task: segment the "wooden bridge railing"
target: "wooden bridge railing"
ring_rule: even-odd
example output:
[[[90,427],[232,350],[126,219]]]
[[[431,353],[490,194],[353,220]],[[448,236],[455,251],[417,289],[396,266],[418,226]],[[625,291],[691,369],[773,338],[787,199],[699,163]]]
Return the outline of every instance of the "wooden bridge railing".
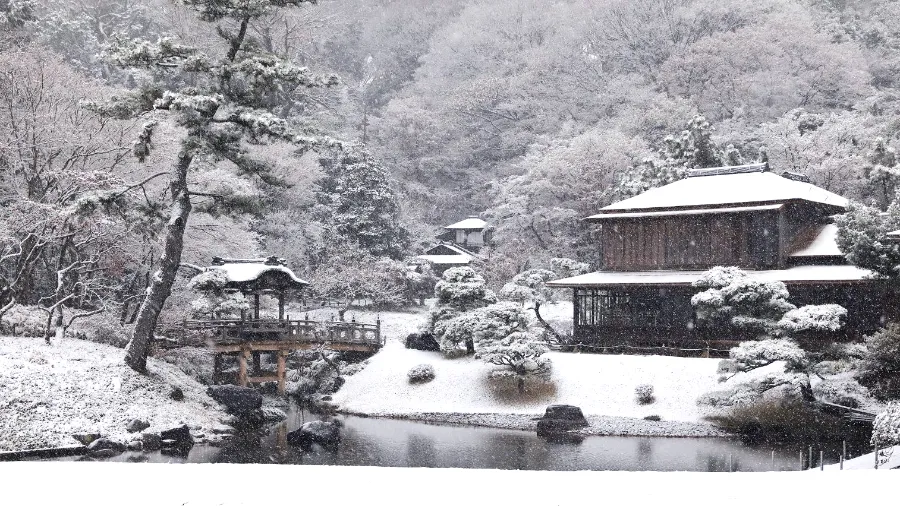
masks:
[[[362,323],[353,321],[347,322],[338,321],[320,322],[307,319],[297,320],[262,319],[256,320],[223,319],[214,320],[185,320],[184,325],[186,330],[212,331],[214,340],[217,344],[229,342],[260,341],[282,341],[325,344],[340,343],[366,345],[374,347],[384,346],[384,339],[381,334],[380,318],[375,324]]]

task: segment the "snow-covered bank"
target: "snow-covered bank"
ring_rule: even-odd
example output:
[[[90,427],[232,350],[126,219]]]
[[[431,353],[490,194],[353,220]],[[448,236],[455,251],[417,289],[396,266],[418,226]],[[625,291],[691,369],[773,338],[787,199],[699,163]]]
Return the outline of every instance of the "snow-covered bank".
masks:
[[[717,359],[646,356],[552,353],[554,387],[544,395],[523,400],[513,400],[494,393],[486,379],[492,366],[469,357],[449,361],[436,353],[405,349],[399,341],[389,341],[384,349],[369,360],[367,368],[347,379],[345,385],[333,397],[343,411],[374,416],[391,416],[453,423],[464,414],[472,421],[459,423],[485,424],[493,420],[491,426],[521,428],[526,418],[542,414],[547,405],[560,403],[578,405],[588,417],[597,420],[596,432],[606,434],[659,434],[660,427],[671,427],[674,435],[696,435],[687,428],[696,427],[706,413],[695,402],[699,396],[717,387]],[[437,376],[430,383],[410,385],[406,377],[407,370],[419,364],[431,364]],[[635,387],[640,384],[653,384],[656,400],[652,404],[640,405],[635,400]],[[660,416],[663,424],[641,420],[650,415]],[[679,429],[667,422],[683,422]],[[487,415],[518,415],[501,417]]]
[[[0,336],[0,451],[62,446],[78,444],[70,435],[81,433],[99,433],[116,441],[125,442],[136,436],[126,431],[126,425],[131,419],[138,418],[151,424],[147,431],[157,432],[186,424],[199,432],[212,435],[212,428],[223,429],[221,420],[225,415],[217,403],[205,394],[206,387],[182,372],[175,366],[152,358],[148,360],[148,375],[137,374],[123,363],[124,350],[110,346],[72,339],[55,340],[49,347],[42,339]],[[173,386],[183,390],[184,400],[173,401],[169,395]]]

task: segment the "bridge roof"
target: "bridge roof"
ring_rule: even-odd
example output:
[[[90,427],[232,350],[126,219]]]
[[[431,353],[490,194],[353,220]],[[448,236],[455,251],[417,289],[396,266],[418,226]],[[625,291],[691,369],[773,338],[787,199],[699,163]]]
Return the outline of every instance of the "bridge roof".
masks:
[[[215,270],[222,271],[228,279],[227,287],[244,291],[300,289],[310,283],[296,276],[294,272],[284,264],[284,260],[276,257],[245,259],[236,259],[215,257],[212,264],[206,271]]]

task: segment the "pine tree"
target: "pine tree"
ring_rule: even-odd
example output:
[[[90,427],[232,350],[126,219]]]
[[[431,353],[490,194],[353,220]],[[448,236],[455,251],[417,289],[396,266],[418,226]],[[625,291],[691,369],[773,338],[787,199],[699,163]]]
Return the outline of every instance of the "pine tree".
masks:
[[[337,83],[337,77],[316,75],[309,70],[261,51],[247,34],[252,23],[279,8],[297,7],[314,0],[181,0],[183,4],[195,10],[202,21],[216,24],[216,31],[223,43],[222,56],[212,56],[168,38],[155,41],[115,38],[105,48],[106,60],[120,67],[132,69],[144,80],[136,90],[106,104],[93,104],[97,110],[118,117],[138,117],[154,110],[164,120],[174,121],[184,131],[176,163],[171,172],[169,184],[170,216],[165,228],[163,252],[138,314],[132,336],[126,349],[126,364],[140,372],[144,371],[149,348],[160,312],[171,291],[181,259],[184,232],[192,207],[189,175],[200,161],[229,161],[242,175],[252,176],[268,184],[280,183],[266,162],[253,156],[247,145],[271,142],[288,142],[303,150],[340,144],[317,135],[311,128],[298,125],[284,117],[296,101],[296,93],[299,89],[329,86]],[[145,123],[140,139],[134,144],[134,154],[141,160],[151,153],[156,119]]]
[[[386,256],[396,260],[402,258],[409,248],[409,233],[402,224],[399,200],[389,181],[387,173],[369,153],[359,146],[346,148],[330,157],[323,157],[320,161],[326,175],[319,183],[319,189],[316,194],[321,207],[322,220],[337,237],[330,239],[351,241],[370,254],[377,257]]]

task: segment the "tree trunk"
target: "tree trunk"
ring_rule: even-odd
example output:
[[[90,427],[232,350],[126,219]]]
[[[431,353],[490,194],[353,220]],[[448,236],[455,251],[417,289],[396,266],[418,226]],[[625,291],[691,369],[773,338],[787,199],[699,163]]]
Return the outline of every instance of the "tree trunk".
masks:
[[[525,392],[525,381],[523,377],[518,375],[517,380],[517,385],[519,394],[524,394]]]
[[[175,175],[169,185],[172,198],[170,219],[167,224],[163,250],[160,260],[159,269],[154,273],[146,295],[138,311],[135,326],[130,340],[126,348],[125,362],[130,368],[143,373],[146,369],[146,361],[157,323],[158,317],[166,300],[171,293],[181,260],[186,225],[191,209],[191,205],[187,182],[187,173],[193,156],[184,146],[178,158]]]

